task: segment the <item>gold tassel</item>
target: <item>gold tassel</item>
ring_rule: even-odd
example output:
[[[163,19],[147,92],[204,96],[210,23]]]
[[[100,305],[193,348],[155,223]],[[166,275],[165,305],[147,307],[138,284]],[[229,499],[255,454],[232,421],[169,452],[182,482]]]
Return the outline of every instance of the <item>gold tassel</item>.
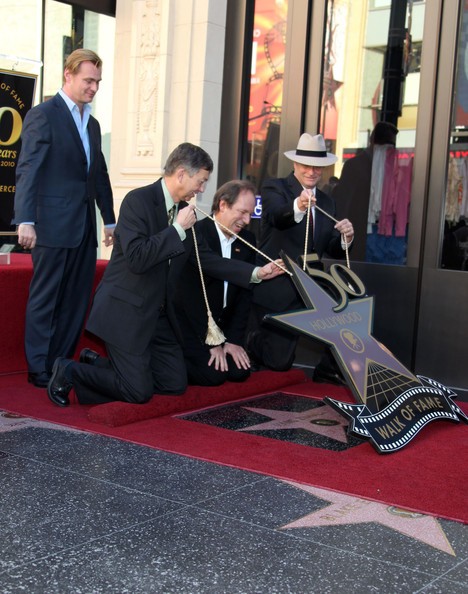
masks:
[[[205,341],[206,344],[212,346],[217,346],[221,345],[225,343],[226,339],[222,331],[216,323],[212,316],[212,312],[208,310],[208,326],[207,333]]]
[[[195,229],[193,226],[192,230],[194,241],[194,246],[203,294],[206,306],[208,321],[208,326],[205,343],[210,346],[218,346],[225,343],[226,339],[223,333],[214,320],[210,309],[204,281],[202,269],[199,255]]]

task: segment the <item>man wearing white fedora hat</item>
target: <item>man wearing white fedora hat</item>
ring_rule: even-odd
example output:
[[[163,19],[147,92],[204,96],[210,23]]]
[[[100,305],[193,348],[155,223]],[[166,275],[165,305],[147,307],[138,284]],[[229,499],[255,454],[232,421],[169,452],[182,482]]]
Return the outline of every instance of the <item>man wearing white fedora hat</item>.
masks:
[[[271,258],[278,258],[281,251],[297,262],[309,254],[316,253],[320,259],[324,255],[333,258],[344,258],[346,246],[351,246],[354,236],[353,224],[347,219],[335,222],[335,201],[316,187],[321,178],[323,168],[337,162],[337,157],[327,151],[324,136],[304,133],[300,138],[296,149],[284,153],[293,163],[294,170],[285,178],[267,180],[261,189],[262,211],[259,244],[259,249]],[[264,315],[304,308],[304,304],[289,276],[285,275],[272,280],[267,287],[261,284],[254,288],[254,329],[248,334],[247,347],[249,353],[258,364],[276,370],[287,370],[293,365],[298,338],[292,334],[278,328],[261,324]],[[322,362],[317,366],[316,380],[340,382],[336,369]],[[324,371],[320,377],[320,367]]]

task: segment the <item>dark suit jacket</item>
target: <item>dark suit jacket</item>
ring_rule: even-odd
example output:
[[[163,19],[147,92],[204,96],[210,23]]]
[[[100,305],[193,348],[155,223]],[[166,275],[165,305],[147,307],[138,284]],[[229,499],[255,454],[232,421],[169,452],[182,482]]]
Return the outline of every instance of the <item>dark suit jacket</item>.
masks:
[[[224,281],[207,275],[204,270],[204,282],[210,309],[214,320],[222,330],[228,342],[239,345],[243,345],[244,339],[251,303],[252,292],[250,288],[246,289],[232,283],[228,283],[226,306],[223,310],[224,290]],[[206,304],[204,299],[198,267],[189,262],[185,266],[180,278],[176,297],[177,304],[181,311],[181,327],[186,342],[194,340],[205,346],[205,341],[207,330],[207,319]],[[218,232],[213,221],[207,217],[195,225],[196,236],[204,237],[210,249],[221,256],[222,252]],[[246,262],[254,265],[256,253],[238,238],[231,244],[231,259]],[[244,228],[239,235],[251,244],[255,246],[255,235]]]
[[[51,99],[31,109],[25,117],[22,134],[22,144],[16,172],[15,212],[12,223],[34,222],[37,236],[37,246],[49,247],[74,248],[80,244],[85,232],[85,222],[90,215],[97,246],[95,203],[99,206],[105,224],[115,223],[112,192],[104,158],[101,151],[101,133],[98,121],[91,116],[88,123],[88,127],[91,155],[89,172],[83,145],[68,107],[58,93]]]
[[[295,222],[293,204],[295,199],[304,190],[292,172],[287,178],[271,179],[266,181],[261,191],[262,203],[262,212],[259,248],[272,258],[278,258],[281,250],[285,251],[288,256],[295,260],[303,255],[306,225],[306,216],[299,224]],[[308,252],[314,251],[321,257],[325,254],[331,257],[343,257],[340,234],[334,229],[335,223],[319,211],[315,211],[313,242],[309,241]],[[316,193],[317,205],[330,214],[335,217],[335,202],[317,188]]]
[[[181,341],[181,337],[174,300],[177,285],[182,269],[189,258],[195,264],[195,251],[192,231],[188,229],[186,239],[182,242],[174,226],[169,226],[161,180],[153,184],[131,191],[123,201],[114,235],[114,246],[111,258],[100,284],[97,289],[88,322],[87,329],[109,343],[134,354],[141,354],[147,349],[156,330],[162,304],[164,305],[174,331]],[[254,267],[239,261],[221,258],[210,250],[202,238],[197,237],[200,256],[205,273],[248,288]],[[181,202],[179,208],[186,204]]]
[[[293,205],[294,201],[301,193],[303,188],[292,172],[287,178],[270,179],[266,181],[261,191],[262,203],[262,214],[260,232],[259,249],[274,260],[279,257],[282,250],[296,262],[304,253],[306,222],[305,215],[300,223],[295,223]],[[292,281],[288,275],[283,275],[271,280],[268,284],[262,283],[254,288],[254,302],[272,312],[282,312],[302,305]],[[308,253],[316,252],[320,258],[325,255],[334,258],[341,258],[345,255],[341,245],[341,236],[334,228],[335,223],[321,212],[316,211],[313,235],[313,240],[309,236]],[[335,217],[335,202],[317,188],[316,197],[318,206]]]
[[[340,179],[333,190],[332,195],[336,202],[338,217],[340,219],[347,218],[352,222],[355,233],[352,253],[353,259],[365,261],[366,257],[367,227],[372,170],[372,149],[369,147],[344,163]]]

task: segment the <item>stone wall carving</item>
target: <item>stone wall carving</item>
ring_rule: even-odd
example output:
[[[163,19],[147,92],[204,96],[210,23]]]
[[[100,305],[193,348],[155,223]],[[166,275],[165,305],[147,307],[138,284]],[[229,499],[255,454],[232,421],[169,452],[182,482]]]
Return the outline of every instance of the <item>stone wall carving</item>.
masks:
[[[154,150],[154,135],[156,131],[156,115],[159,87],[160,45],[160,0],[146,0],[144,10],[141,17],[141,31],[140,54],[137,64],[139,85],[138,90],[137,133],[137,156],[153,156]]]

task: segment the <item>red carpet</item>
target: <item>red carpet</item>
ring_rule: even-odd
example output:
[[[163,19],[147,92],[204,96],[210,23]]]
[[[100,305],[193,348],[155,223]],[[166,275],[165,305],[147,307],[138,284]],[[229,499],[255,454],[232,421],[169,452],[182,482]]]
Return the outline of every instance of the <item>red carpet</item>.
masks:
[[[11,265],[0,266],[0,293],[2,300],[0,311],[0,325],[2,336],[0,343],[0,374],[13,373],[26,371],[27,367],[24,352],[24,341],[25,313],[30,281],[32,276],[32,263],[30,254],[11,254]],[[102,343],[87,333],[82,339],[77,352],[85,346],[102,352]],[[107,264],[106,260],[97,260],[94,284],[94,289],[100,280]]]
[[[304,373],[299,370],[292,370],[284,373],[262,371],[252,374],[248,381],[241,383],[227,383],[219,387],[209,388],[198,386],[191,386],[183,396],[156,396],[148,404],[138,405],[120,402],[114,402],[93,407],[88,414],[89,420],[115,427],[154,418],[220,404],[230,401],[268,392],[282,388],[286,386],[306,380]]]
[[[35,389],[27,384],[24,375],[5,375],[0,377],[0,409],[132,442],[191,457],[260,473],[266,475],[345,493],[430,515],[468,523],[468,474],[465,453],[468,448],[468,430],[467,425],[436,421],[424,428],[407,447],[392,454],[380,455],[367,442],[340,452],[320,449],[212,426],[171,416],[179,406],[175,397],[172,412],[166,415],[112,427],[92,421],[102,414],[104,405],[92,408],[75,405],[61,409],[50,404],[44,391]],[[325,396],[351,401],[350,392],[344,388],[317,384],[309,381],[281,387],[275,385],[275,374],[267,378],[267,372],[259,372],[253,380],[263,387],[263,392],[271,390],[321,399]],[[216,390],[225,399],[229,394],[214,388],[205,389],[196,388],[198,407],[209,406],[215,399]],[[244,398],[237,385],[229,400]],[[156,397],[151,404],[152,415],[161,411],[155,403]],[[103,416],[112,422],[114,411]],[[458,403],[466,413],[468,409],[467,403]]]
[[[0,269],[0,287],[4,302],[0,312],[2,339],[0,343],[0,409],[18,414],[128,441],[179,454],[353,495],[424,513],[468,523],[468,475],[465,452],[468,448],[468,429],[466,425],[437,420],[426,427],[402,451],[380,456],[368,442],[338,451],[313,447],[234,430],[178,418],[173,415],[278,391],[313,398],[313,404],[327,396],[341,400],[353,401],[347,389],[306,382],[304,374],[296,369],[287,373],[257,372],[244,384],[227,384],[218,388],[191,387],[183,397],[155,397],[147,405],[134,405],[118,402],[92,407],[73,405],[64,409],[52,406],[45,392],[29,385],[26,380],[23,346],[24,326],[24,313],[32,270],[29,255],[13,255],[12,265]],[[102,345],[89,335],[84,335],[79,348],[87,346],[102,352]],[[107,262],[98,261],[95,284],[99,281]],[[458,403],[467,412],[467,403]]]

